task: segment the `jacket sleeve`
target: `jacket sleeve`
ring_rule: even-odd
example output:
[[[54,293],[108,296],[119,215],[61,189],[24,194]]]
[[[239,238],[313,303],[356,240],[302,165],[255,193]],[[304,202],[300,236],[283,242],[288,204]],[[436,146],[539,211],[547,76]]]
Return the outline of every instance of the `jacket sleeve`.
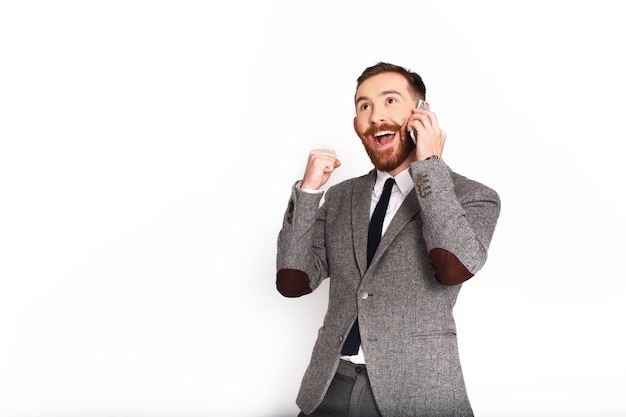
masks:
[[[500,200],[498,194],[489,187],[454,173],[449,168],[443,160],[426,160],[412,163],[411,170],[420,207],[420,213],[423,223],[423,234],[436,278],[442,285],[457,285],[474,276],[482,267],[486,261],[489,246],[500,212]]]
[[[292,188],[292,192],[278,237],[277,248],[277,270],[276,283],[277,289],[284,297],[298,297],[309,293],[316,289],[324,278],[328,278],[326,253],[323,238],[325,218],[325,206],[320,204],[323,193],[308,193],[300,190],[296,183]]]

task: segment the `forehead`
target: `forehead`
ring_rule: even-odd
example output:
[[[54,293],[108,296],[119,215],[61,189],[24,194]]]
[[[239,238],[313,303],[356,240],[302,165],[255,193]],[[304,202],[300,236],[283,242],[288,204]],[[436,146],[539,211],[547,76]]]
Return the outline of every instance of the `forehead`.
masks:
[[[357,100],[365,98],[370,99],[385,95],[392,91],[406,96],[410,96],[409,85],[407,80],[400,74],[393,72],[385,72],[371,77],[364,81],[358,88],[356,92],[355,99]]]

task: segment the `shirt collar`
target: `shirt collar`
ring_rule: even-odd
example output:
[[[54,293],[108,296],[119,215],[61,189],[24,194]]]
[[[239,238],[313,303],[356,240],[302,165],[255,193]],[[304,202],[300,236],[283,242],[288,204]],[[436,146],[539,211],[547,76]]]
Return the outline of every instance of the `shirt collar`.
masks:
[[[406,169],[397,174],[394,178],[396,182],[396,186],[405,197],[414,189],[413,185],[413,181],[410,172],[409,173],[410,168],[406,168]],[[384,185],[385,181],[392,176],[387,172],[377,170],[377,174],[376,181],[374,187],[374,193],[376,196],[380,196],[382,192]],[[394,188],[392,191],[396,189]]]

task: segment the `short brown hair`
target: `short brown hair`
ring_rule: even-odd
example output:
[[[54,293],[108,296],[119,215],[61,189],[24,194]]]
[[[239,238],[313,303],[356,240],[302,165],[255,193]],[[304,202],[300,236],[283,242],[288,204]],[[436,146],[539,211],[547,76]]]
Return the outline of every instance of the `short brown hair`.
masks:
[[[357,80],[357,90],[364,81],[373,76],[387,72],[394,72],[403,76],[407,81],[414,94],[420,99],[425,100],[426,98],[426,87],[420,75],[403,67],[384,62],[378,62],[377,64],[366,68]]]

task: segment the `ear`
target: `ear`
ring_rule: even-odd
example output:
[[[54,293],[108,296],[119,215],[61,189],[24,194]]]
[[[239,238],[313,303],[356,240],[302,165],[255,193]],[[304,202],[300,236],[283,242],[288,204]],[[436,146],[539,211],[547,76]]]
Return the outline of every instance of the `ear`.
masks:
[[[358,137],[359,136],[360,138],[359,133],[359,132],[357,128],[357,117],[355,116],[353,120],[353,126],[354,130]]]
[[[424,103],[427,109],[430,111],[430,106],[429,102],[424,100]]]

